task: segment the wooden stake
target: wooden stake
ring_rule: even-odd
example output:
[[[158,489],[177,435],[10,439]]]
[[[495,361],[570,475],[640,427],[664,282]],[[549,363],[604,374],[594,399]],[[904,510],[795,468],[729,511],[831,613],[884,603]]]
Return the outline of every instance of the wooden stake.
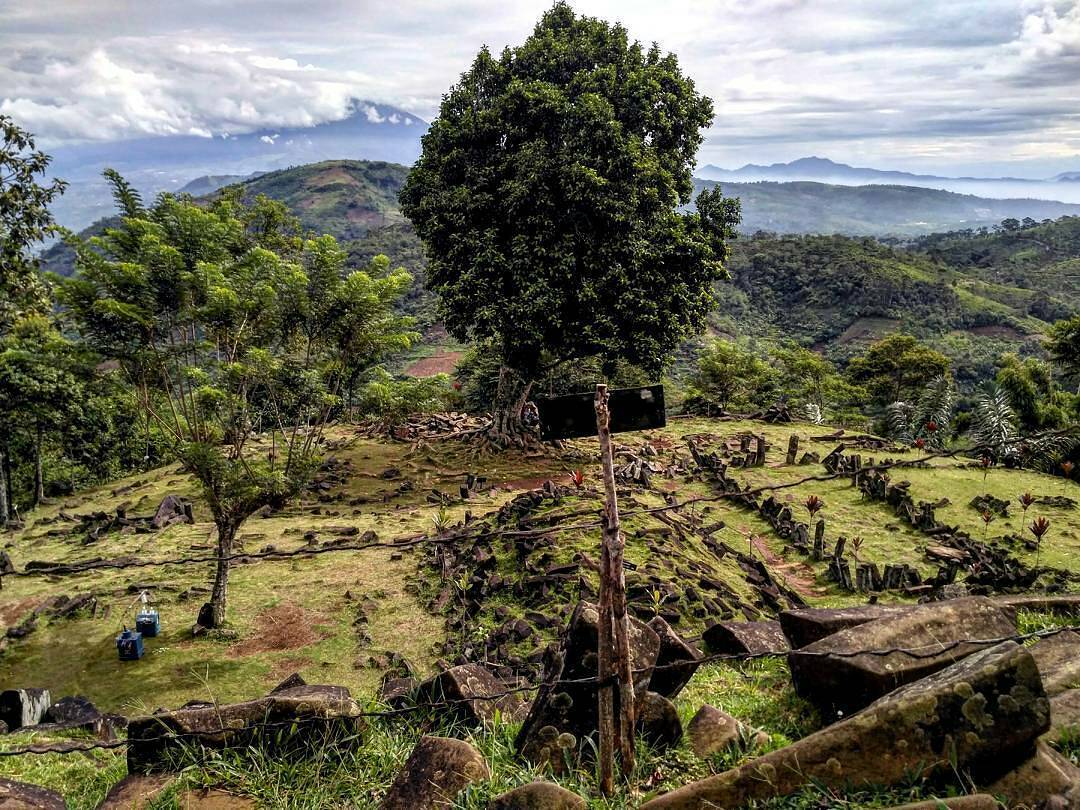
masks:
[[[597,384],[595,406],[606,499],[603,521],[603,540],[600,582],[599,676],[602,680],[614,674],[618,692],[618,713],[616,718],[613,705],[613,688],[603,687],[600,691],[600,717],[601,789],[610,794],[605,782],[605,768],[612,768],[610,761],[615,744],[619,747],[623,777],[629,781],[633,773],[635,760],[634,737],[634,721],[635,699],[629,645],[629,631],[623,562],[624,542],[621,538],[610,434],[607,385]],[[605,728],[605,721],[615,726]]]

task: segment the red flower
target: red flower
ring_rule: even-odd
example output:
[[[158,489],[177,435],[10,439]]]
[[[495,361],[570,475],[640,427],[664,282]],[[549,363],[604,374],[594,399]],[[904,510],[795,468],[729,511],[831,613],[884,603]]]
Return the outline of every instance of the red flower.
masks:
[[[928,432],[933,433],[938,430],[938,425],[935,420],[931,420],[927,423],[926,428]]]

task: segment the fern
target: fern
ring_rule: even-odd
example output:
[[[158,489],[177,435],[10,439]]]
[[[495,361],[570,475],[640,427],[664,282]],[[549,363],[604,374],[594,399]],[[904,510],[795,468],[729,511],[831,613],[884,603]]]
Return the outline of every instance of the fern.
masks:
[[[993,384],[980,396],[972,413],[972,424],[969,435],[976,446],[982,448],[988,457],[1000,459],[1016,455],[1018,447],[1017,417],[1010,403],[1007,392]]]

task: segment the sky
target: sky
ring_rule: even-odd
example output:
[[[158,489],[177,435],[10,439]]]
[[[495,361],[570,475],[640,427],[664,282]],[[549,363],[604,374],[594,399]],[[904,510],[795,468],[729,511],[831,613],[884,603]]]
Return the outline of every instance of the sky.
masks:
[[[676,53],[684,70],[714,102],[716,114],[698,161],[729,167],[817,155],[857,165],[949,174],[1044,176],[1080,168],[1080,0],[648,0],[571,0],[576,11],[625,24],[632,37]],[[312,124],[343,117],[352,97],[392,104],[428,121],[437,114],[440,98],[484,44],[496,49],[522,42],[550,2],[529,0],[0,0],[0,111],[35,133],[44,147],[84,140],[115,140],[150,134],[196,133],[205,135]]]

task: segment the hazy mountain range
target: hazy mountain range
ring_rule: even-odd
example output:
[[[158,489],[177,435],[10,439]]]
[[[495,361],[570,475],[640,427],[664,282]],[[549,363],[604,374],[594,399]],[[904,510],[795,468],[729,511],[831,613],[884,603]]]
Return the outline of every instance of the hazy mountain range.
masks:
[[[148,197],[161,191],[177,191],[197,178],[229,175],[239,179],[257,173],[338,158],[362,158],[412,164],[420,153],[420,139],[428,124],[416,116],[389,105],[354,100],[351,113],[343,119],[310,127],[263,130],[237,135],[147,137],[123,141],[87,143],[53,149],[52,175],[68,180],[70,187],[53,209],[59,223],[76,231],[112,213],[112,200],[101,171],[114,167]],[[208,193],[224,183],[210,183],[206,187],[186,189],[194,194]]]
[[[973,177],[951,177],[858,167],[819,157],[806,157],[786,163],[776,163],[768,165],[747,164],[737,169],[726,169],[710,164],[699,167],[696,173],[700,178],[724,182],[752,182],[767,181],[778,182],[809,181],[847,186],[878,184],[900,185],[943,190],[989,198],[1028,198],[1076,203],[1080,203],[1080,171],[1065,172],[1050,178],[1028,178],[1006,177],[989,178]]]

